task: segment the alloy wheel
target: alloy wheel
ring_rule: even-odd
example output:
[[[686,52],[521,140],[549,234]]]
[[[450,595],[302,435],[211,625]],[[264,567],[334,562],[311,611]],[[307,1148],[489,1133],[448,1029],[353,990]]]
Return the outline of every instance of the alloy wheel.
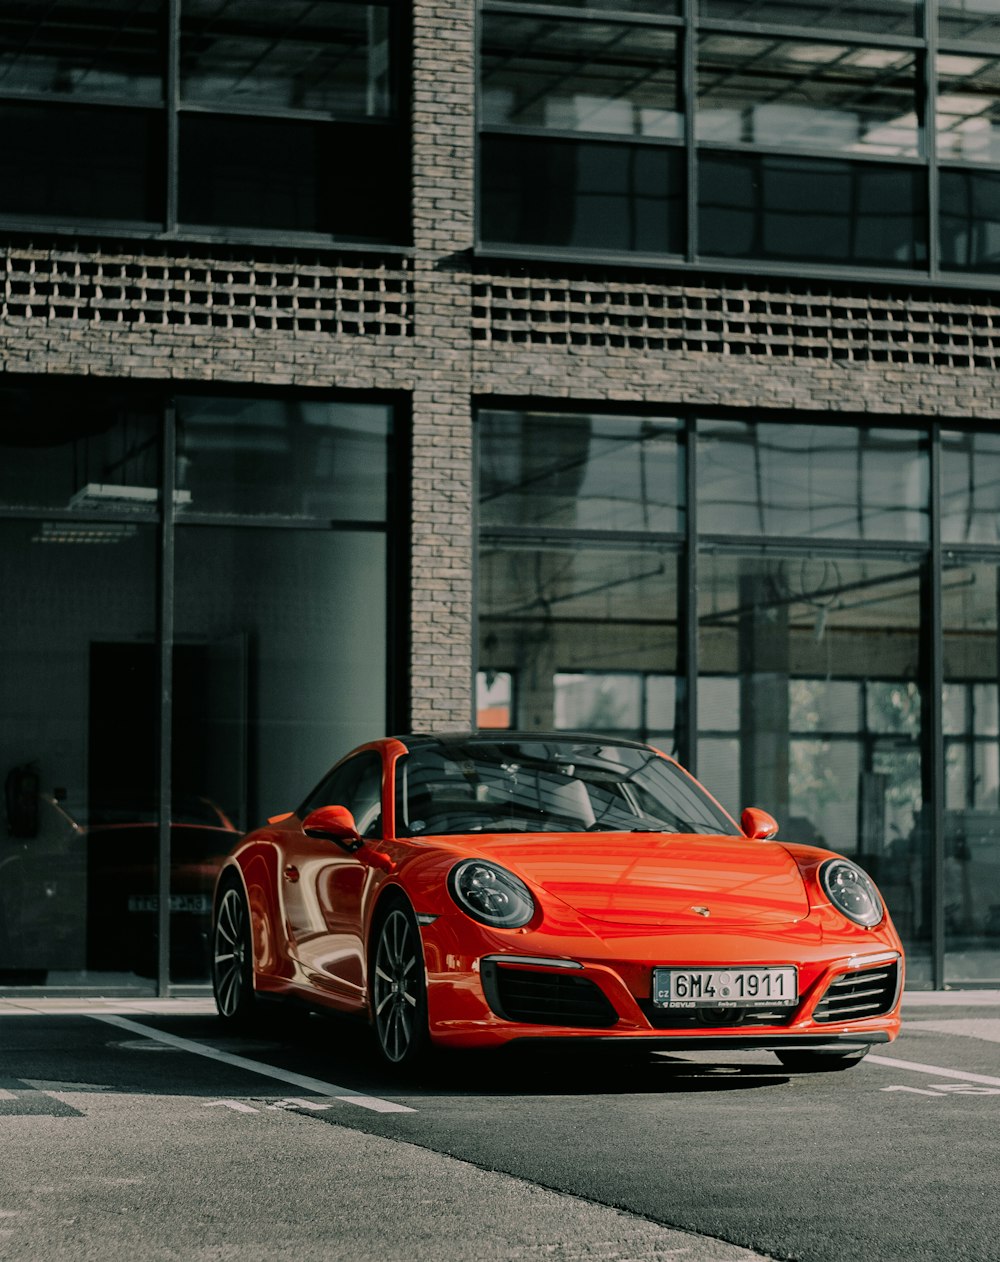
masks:
[[[245,904],[241,894],[234,888],[229,888],[224,894],[219,905],[214,937],[213,968],[214,991],[218,1010],[222,1017],[231,1020],[240,1016],[249,999],[247,984],[249,953]]]
[[[396,1065],[412,1062],[422,1047],[426,1025],[421,950],[413,921],[403,910],[396,908],[390,912],[381,926],[376,949],[372,987],[373,1018],[380,1047],[387,1060]]]

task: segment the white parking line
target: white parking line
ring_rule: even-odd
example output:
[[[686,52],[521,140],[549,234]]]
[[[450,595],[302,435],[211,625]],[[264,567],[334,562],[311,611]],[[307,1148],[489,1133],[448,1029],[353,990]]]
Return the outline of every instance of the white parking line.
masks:
[[[170,1046],[276,1080],[333,1099],[377,1112],[416,1112],[412,1108],[308,1076],[281,1069],[203,1044],[179,1037],[119,1016],[99,1014],[90,1014],[92,1018]]]
[[[950,1078],[968,1082],[1000,1087],[1000,1078],[966,1071],[950,1069],[878,1055],[870,1054],[865,1058],[865,1064],[875,1064],[927,1074],[942,1078]]]

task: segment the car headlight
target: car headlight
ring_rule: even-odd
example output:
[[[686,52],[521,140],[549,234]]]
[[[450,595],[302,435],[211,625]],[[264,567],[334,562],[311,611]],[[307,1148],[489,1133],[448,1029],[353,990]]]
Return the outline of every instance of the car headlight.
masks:
[[[475,920],[494,927],[515,928],[525,925],[534,914],[535,905],[529,890],[522,881],[504,868],[482,860],[468,860],[460,863],[450,871],[448,881],[449,891],[460,908]]]
[[[873,927],[879,924],[884,917],[884,906],[874,884],[864,871],[852,862],[844,859],[833,859],[826,862],[820,870],[821,883],[832,904],[849,919],[862,926]]]

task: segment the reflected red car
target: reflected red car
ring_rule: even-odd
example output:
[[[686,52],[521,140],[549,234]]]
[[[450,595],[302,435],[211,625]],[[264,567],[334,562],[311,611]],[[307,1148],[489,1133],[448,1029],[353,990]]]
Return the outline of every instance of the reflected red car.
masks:
[[[225,862],[216,888],[213,917],[213,980],[218,1012],[227,1023],[245,1023],[261,997],[291,999],[368,1018],[385,1062],[410,1067],[434,1047],[487,1048],[522,1040],[643,1042],[666,1049],[767,1049],[792,1071],[841,1070],[856,1064],[872,1046],[897,1037],[904,964],[902,946],[877,888],[857,864],[826,849],[779,842],[775,821],[762,810],[744,810],[740,826],[680,764],[649,746],[590,735],[481,732],[387,738],[363,746],[341,760],[299,808],[242,838]]]

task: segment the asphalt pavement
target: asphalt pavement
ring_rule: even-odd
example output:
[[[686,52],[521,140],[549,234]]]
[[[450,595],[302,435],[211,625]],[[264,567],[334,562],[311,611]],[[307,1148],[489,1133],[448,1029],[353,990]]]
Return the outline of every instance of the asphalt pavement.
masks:
[[[227,1035],[205,1001],[0,1000],[0,1257],[11,1262],[65,1259],[411,1260],[580,1259],[746,1262],[759,1257],[817,1262],[1000,1262],[1000,992],[907,995],[903,1036],[845,1073],[793,1076],[768,1053],[600,1053],[526,1046],[510,1054],[446,1057],[418,1081],[402,1084],[378,1066],[367,1032],[350,1022],[278,1012],[247,1038]]]

